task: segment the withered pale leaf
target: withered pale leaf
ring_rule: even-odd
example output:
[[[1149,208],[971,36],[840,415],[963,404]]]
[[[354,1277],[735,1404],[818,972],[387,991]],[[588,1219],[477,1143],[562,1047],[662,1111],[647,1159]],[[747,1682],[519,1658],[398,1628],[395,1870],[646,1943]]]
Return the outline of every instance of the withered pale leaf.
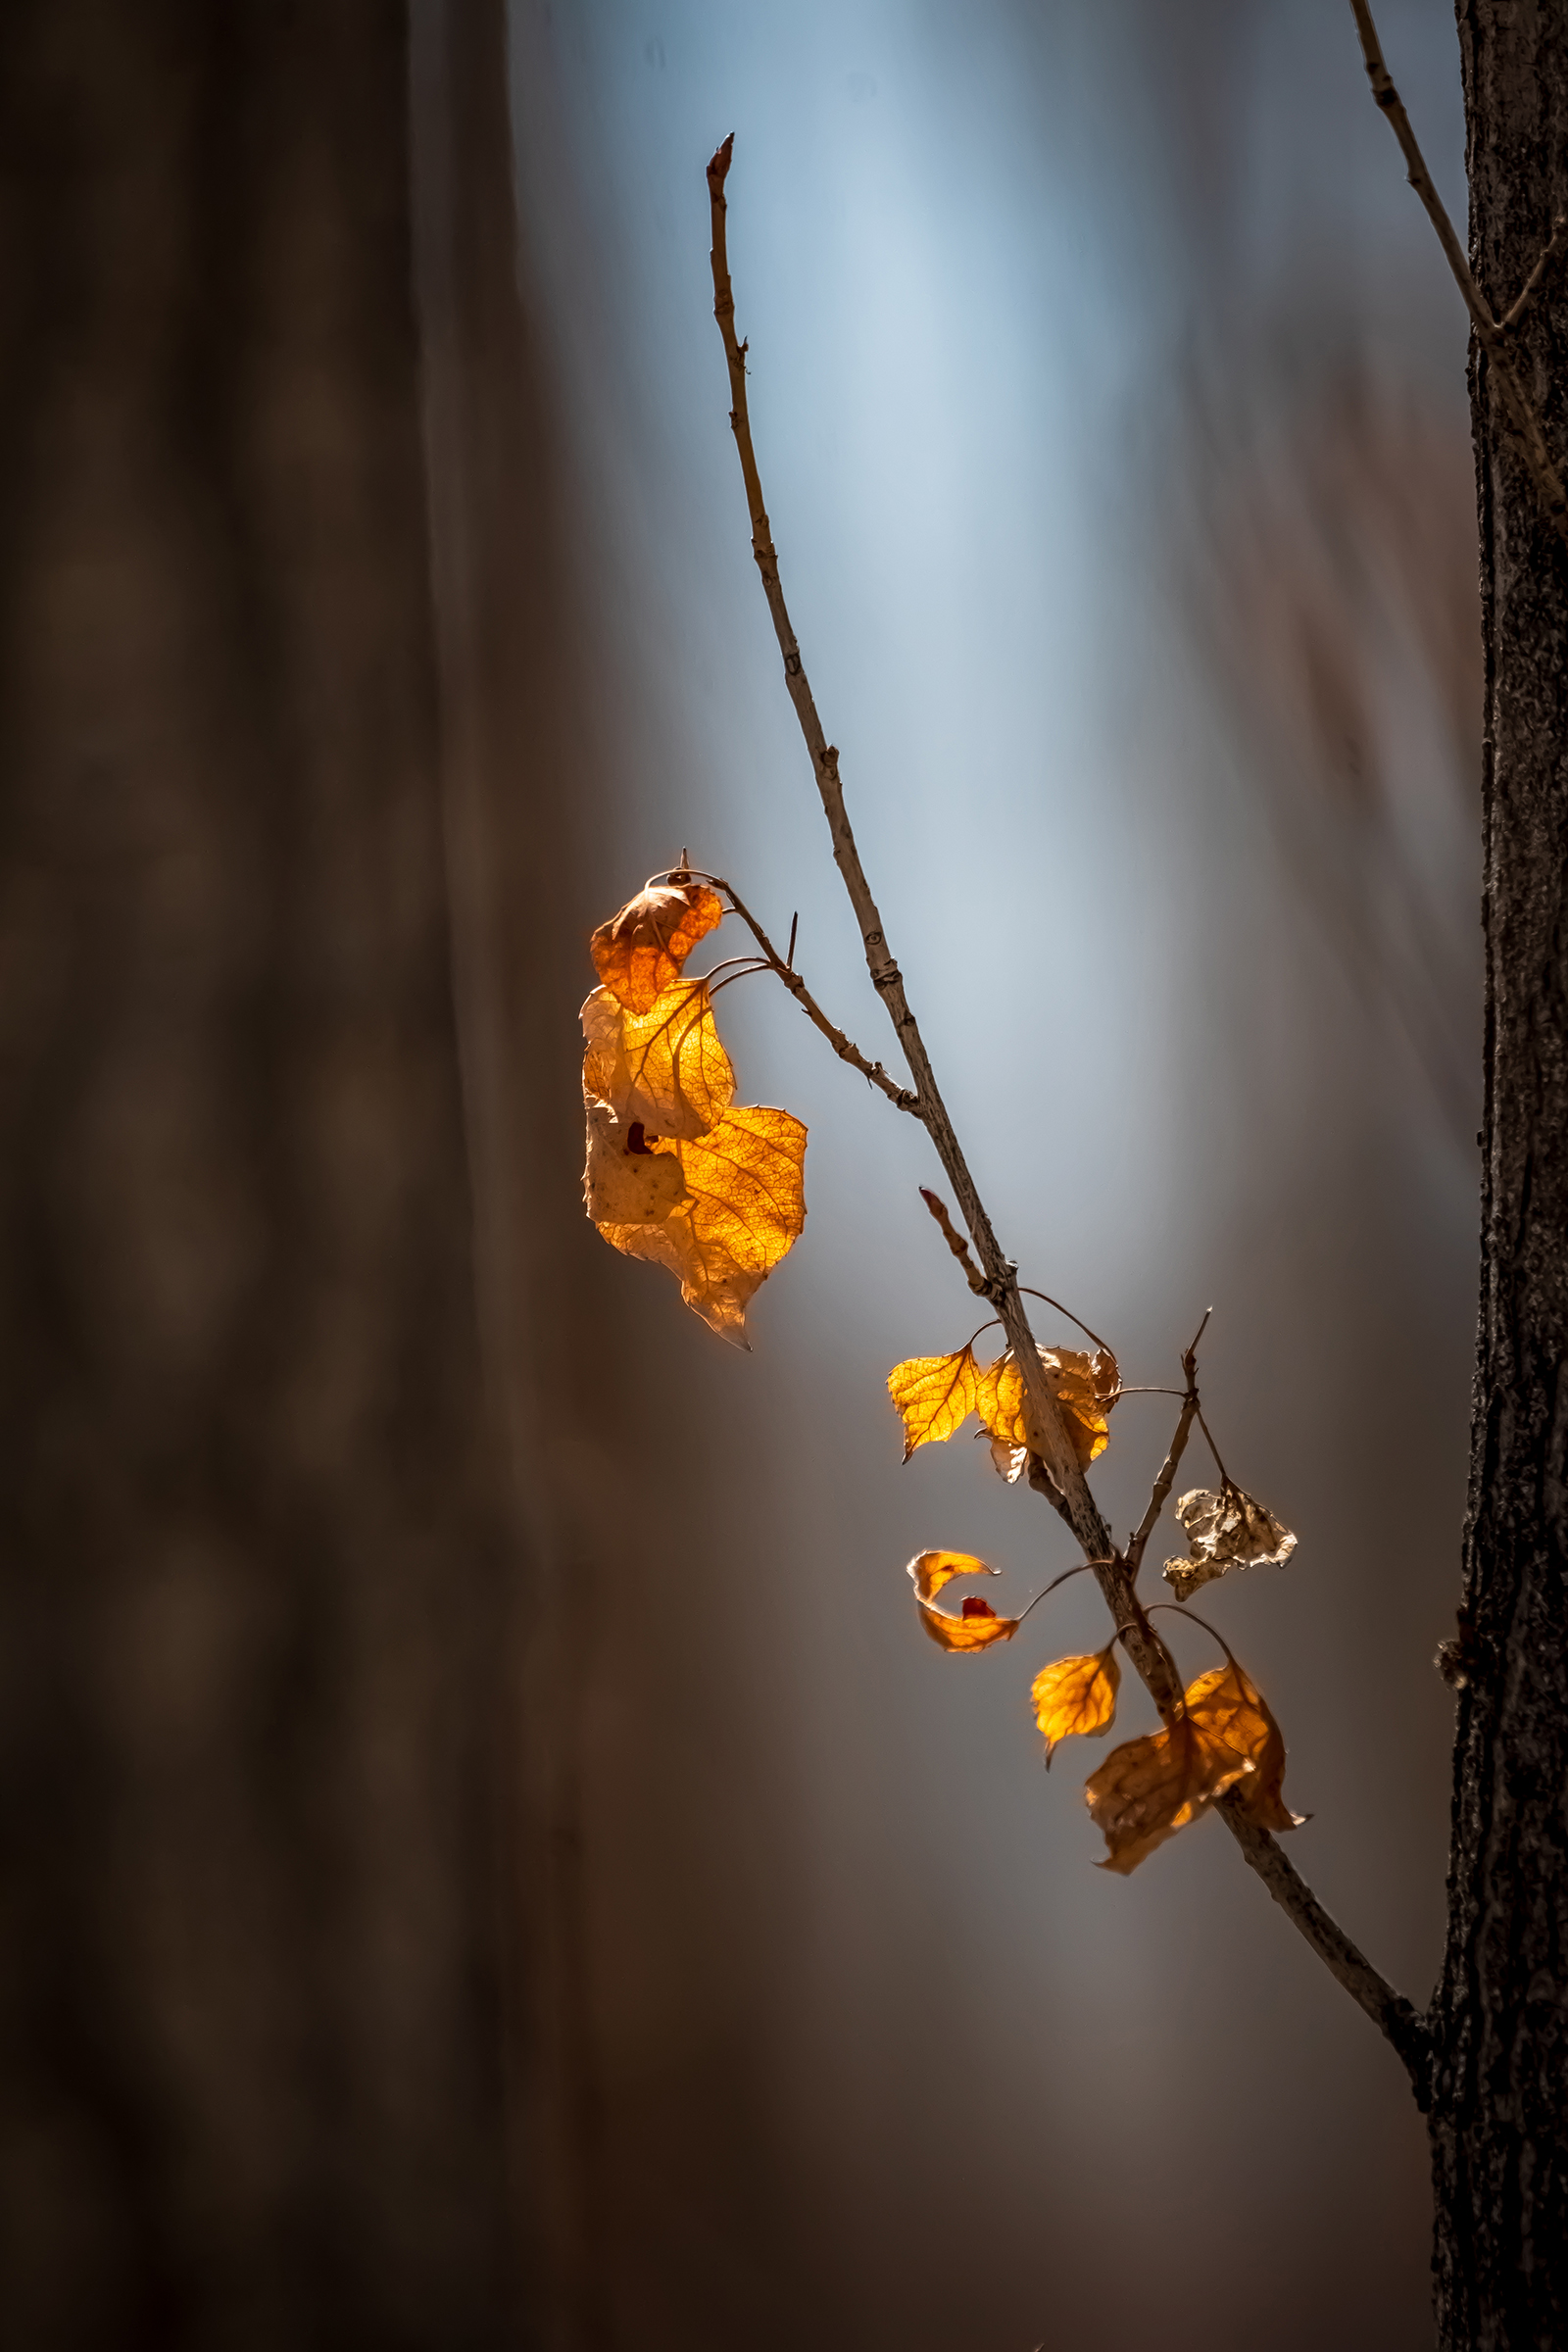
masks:
[[[808,1130],[791,1113],[768,1106],[732,1106],[708,1135],[679,1141],[660,1140],[649,1147],[655,1159],[668,1157],[679,1171],[684,1195],[657,1221],[599,1222],[605,1239],[626,1254],[665,1265],[681,1282],[683,1298],[716,1333],[744,1347],[745,1311],[750,1298],[802,1234],[806,1214],[803,1172]]]
[[[1039,1728],[1045,1739],[1048,1769],[1054,1747],[1068,1736],[1102,1736],[1114,1719],[1121,1670],[1113,1642],[1094,1655],[1063,1657],[1037,1674],[1031,1689],[1031,1701]]]
[[[983,1431],[977,1434],[987,1436],[990,1457],[994,1467],[1006,1483],[1014,1485],[1023,1474],[1028,1464],[1029,1454],[1026,1445],[1013,1446]]]
[[[1063,1418],[1081,1468],[1087,1469],[1108,1444],[1108,1413],[1119,1393],[1119,1375],[1113,1355],[1098,1348],[1092,1356],[1077,1350],[1039,1348],[1048,1388],[1063,1408]],[[1031,1434],[1028,1424],[1029,1408],[1022,1378],[1011,1349],[978,1374],[977,1410],[992,1439],[1011,1448],[1020,1446],[1046,1452],[1038,1432]]]
[[[964,1601],[962,1615],[954,1615],[936,1606],[936,1596],[955,1577],[1000,1574],[975,1555],[944,1550],[928,1550],[909,1562],[907,1572],[913,1585],[922,1624],[929,1637],[945,1649],[956,1653],[974,1652],[1012,1638],[1020,1620],[998,1615],[985,1601],[972,1596]]]
[[[639,1015],[651,1010],[659,997],[678,979],[686,959],[696,943],[718,925],[726,911],[716,894],[702,883],[650,885],[593,933],[589,948],[601,982],[626,1010]]]
[[[641,1125],[651,1145],[663,1137],[687,1141],[709,1133],[728,1109],[736,1090],[735,1074],[717,1033],[707,984],[699,980],[672,984],[642,1015],[628,1012],[606,988],[592,993],[581,1009],[585,1041],[583,1082],[586,1093],[608,1103],[625,1128]]]
[[[1174,1511],[1189,1540],[1190,1557],[1166,1562],[1163,1573],[1179,1601],[1233,1568],[1244,1569],[1254,1564],[1283,1565],[1295,1550],[1298,1540],[1260,1504],[1227,1480],[1218,1492],[1193,1489],[1179,1499]]]
[[[588,1143],[585,1193],[588,1217],[597,1224],[628,1227],[662,1223],[686,1196],[686,1182],[678,1156],[647,1147],[638,1130],[629,1135],[609,1104],[589,1097],[586,1103]]]
[[[1085,1791],[1091,1815],[1106,1838],[1107,1856],[1100,1866],[1125,1876],[1153,1850],[1200,1815],[1217,1795],[1250,1771],[1249,1760],[1185,1713],[1174,1725],[1118,1746],[1087,1783]]]
[[[1185,1692],[1188,1717],[1250,1762],[1253,1768],[1238,1791],[1243,1807],[1259,1825],[1277,1832],[1300,1826],[1307,1817],[1295,1815],[1284,1802],[1282,1788],[1286,1752],[1283,1736],[1272,1713],[1244,1669],[1229,1663],[1200,1676]]]
[[[976,1408],[979,1376],[971,1347],[949,1355],[907,1359],[895,1366],[887,1381],[889,1394],[902,1418],[905,1431],[905,1462],[920,1445],[949,1440]]]

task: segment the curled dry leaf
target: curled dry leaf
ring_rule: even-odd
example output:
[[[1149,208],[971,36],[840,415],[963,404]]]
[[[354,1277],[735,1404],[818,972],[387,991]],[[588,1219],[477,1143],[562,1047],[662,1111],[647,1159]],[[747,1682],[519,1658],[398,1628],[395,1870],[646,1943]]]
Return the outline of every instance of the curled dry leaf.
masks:
[[[1251,1771],[1250,1761],[1187,1713],[1175,1725],[1118,1746],[1086,1784],[1086,1796],[1092,1817],[1105,1837],[1108,1854],[1100,1866],[1125,1876],[1159,1845],[1200,1815],[1223,1790]]]
[[[647,1014],[663,992],[679,979],[684,962],[696,944],[721,921],[725,908],[715,893],[705,885],[690,881],[650,885],[593,933],[589,948],[601,982],[621,1006],[633,1014]]]
[[[1284,1738],[1269,1708],[1244,1670],[1231,1663],[1200,1676],[1186,1690],[1185,1701],[1188,1717],[1251,1763],[1252,1769],[1237,1791],[1244,1809],[1263,1827],[1280,1833],[1301,1825],[1307,1817],[1293,1814],[1281,1794],[1286,1756]]]
[[[1081,1468],[1087,1469],[1108,1444],[1108,1413],[1119,1394],[1119,1372],[1111,1352],[1099,1348],[1091,1355],[1077,1350],[1040,1348],[1049,1388],[1058,1402]],[[992,1439],[1011,1447],[1022,1446],[1045,1454],[1039,1432],[1031,1433],[1027,1425],[1028,1403],[1020,1371],[1010,1349],[978,1376],[977,1410]]]
[[[909,1359],[896,1365],[888,1377],[888,1392],[902,1418],[905,1431],[905,1462],[920,1445],[949,1440],[976,1408],[979,1374],[970,1345],[951,1355]]]
[[[907,1564],[923,1626],[929,1637],[946,1650],[962,1653],[974,1652],[1012,1638],[1020,1620],[998,1615],[984,1600],[972,1595],[964,1600],[962,1614],[956,1616],[936,1606],[936,1596],[955,1577],[1000,1573],[975,1555],[944,1550],[927,1550]]]
[[[1046,1740],[1046,1763],[1049,1768],[1054,1749],[1063,1739],[1073,1736],[1102,1736],[1113,1722],[1121,1672],[1113,1642],[1098,1654],[1060,1658],[1038,1673],[1031,1688],[1031,1701],[1039,1728]]]
[[[664,1265],[680,1279],[683,1298],[717,1334],[744,1347],[745,1310],[750,1298],[801,1235],[806,1215],[803,1171],[808,1130],[787,1111],[766,1106],[735,1106],[728,1110],[710,1133],[690,1140],[643,1142],[653,1167],[665,1161],[676,1170],[680,1191],[661,1213],[636,1220],[594,1217],[604,1238],[623,1253]],[[596,1200],[619,1198],[595,1157],[597,1105],[590,1102],[588,1191],[590,1216]],[[603,1153],[612,1138],[601,1122],[598,1150]]]
[[[1181,1497],[1174,1509],[1189,1539],[1190,1557],[1165,1562],[1163,1574],[1179,1601],[1185,1601],[1193,1592],[1234,1567],[1244,1569],[1254,1564],[1285,1564],[1297,1546],[1297,1538],[1256,1501],[1227,1480],[1218,1493],[1194,1489]]]
[[[734,1071],[716,1031],[707,983],[680,981],[662,993],[645,1014],[626,1012],[607,988],[594,992],[583,1004],[581,1017],[586,1042],[583,1070],[584,1092],[610,1104],[624,1127],[641,1124],[651,1144],[661,1138],[691,1139],[708,1133],[725,1113],[737,1090]]]

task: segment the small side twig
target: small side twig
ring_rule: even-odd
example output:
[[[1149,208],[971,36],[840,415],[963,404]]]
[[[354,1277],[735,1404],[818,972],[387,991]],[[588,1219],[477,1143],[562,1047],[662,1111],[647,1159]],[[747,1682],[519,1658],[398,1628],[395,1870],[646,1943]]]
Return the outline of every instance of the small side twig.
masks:
[[[739,898],[732,885],[722,878],[706,874],[700,877],[725,893],[735,913],[748,925],[762,952],[761,967],[773,971],[834,1050],[837,1054],[878,1088],[900,1109],[912,1113],[918,1110],[917,1097],[910,1091],[900,1087],[889,1077],[881,1063],[869,1060],[821,1009],[792,963],[795,933],[792,923],[790,960],[780,956],[764,930]]]
[[[1464,250],[1435,185],[1406,112],[1384,60],[1369,0],[1350,0],[1374,100],[1389,122],[1406,162],[1408,178],[1428,214],[1496,381],[1506,414],[1552,527],[1568,545],[1568,494],[1549,454],[1541,420],[1516,367],[1509,343],[1510,333],[1544,276],[1547,263],[1559,246],[1560,220],[1512,310],[1499,321],[1477,285]]]
[[[919,1188],[921,1199],[942,1232],[950,1250],[959,1263],[971,1292],[980,1297],[990,1297],[986,1280],[974,1262],[966,1243],[954,1226],[946,1204],[935,1192],[923,1186]]]
[[[1171,1491],[1199,1404],[1197,1381],[1197,1350],[1212,1311],[1210,1307],[1205,1312],[1193,1341],[1180,1359],[1186,1382],[1184,1399],[1167,1457],[1154,1484],[1148,1508],[1130,1543],[1126,1556],[1130,1577],[1136,1581],[1147,1544]]]

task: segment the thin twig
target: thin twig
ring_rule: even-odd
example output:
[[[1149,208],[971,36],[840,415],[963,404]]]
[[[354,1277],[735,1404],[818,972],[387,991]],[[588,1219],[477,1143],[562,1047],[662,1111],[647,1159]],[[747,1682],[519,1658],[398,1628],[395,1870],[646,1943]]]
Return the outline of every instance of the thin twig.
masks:
[[[1510,330],[1540,282],[1553,250],[1558,248],[1559,221],[1506,320],[1496,318],[1477,284],[1464,250],[1433,181],[1415,134],[1383,57],[1369,0],[1350,0],[1374,100],[1391,123],[1406,163],[1408,178],[1428,214],[1486,354],[1522,453],[1553,529],[1568,544],[1568,494],[1550,457],[1542,423],[1516,367],[1509,345]]]
[[[954,1226],[946,1204],[934,1191],[922,1186],[919,1190],[921,1199],[940,1229],[953,1255],[958,1260],[972,1294],[983,1297],[989,1296],[986,1281],[971,1257],[967,1244]]]
[[[1552,234],[1538,259],[1520,293],[1509,310],[1498,321],[1501,332],[1508,333],[1517,327],[1544,279],[1549,266],[1568,246],[1568,216],[1559,215],[1553,224]]]
[[[735,336],[733,295],[727,260],[725,183],[734,149],[731,133],[709,162],[715,318],[723,340],[732,401],[731,416],[752,524],[752,543],[783,660],[785,680],[810,756],[840,872],[858,921],[869,974],[888,1010],[915,1085],[914,1111],[926,1128],[954,1190],[1023,1381],[1030,1442],[1030,1482],[1043,1487],[1074,1531],[1130,1660],[1166,1722],[1176,1720],[1182,1704],[1180,1677],[1142,1605],[1087,1484],[1059,1405],[1051,1393],[1020,1294],[1016,1263],[1004,1255],[938,1089],[929,1057],[862,867],[845,803],[837,754],[822,729],[785,602],[751,432],[744,347]],[[1380,1978],[1322,1910],[1266,1831],[1222,1806],[1222,1814],[1252,1865],[1331,1970],[1378,2021],[1415,2075],[1414,2038],[1424,2033],[1409,2004]],[[731,902],[765,948],[763,935],[730,890]],[[836,1042],[840,1035],[820,1016],[816,1024]],[[877,1082],[898,1101],[892,1083],[878,1070]],[[1382,2008],[1373,2007],[1368,1988],[1380,1988]]]
[[[1114,1355],[1109,1346],[1078,1316],[1057,1299],[1030,1286],[1020,1286],[1025,1295],[1039,1299],[1060,1312],[1092,1341],[1097,1348],[1107,1355]],[[1122,1393],[1118,1386],[1117,1396]]]
[[[750,928],[762,951],[761,967],[772,970],[797,1001],[811,1021],[828,1040],[837,1054],[880,1089],[899,1109],[917,1112],[917,1098],[908,1090],[898,1087],[879,1062],[872,1062],[823,1012],[793,964],[780,956],[769,938],[727,881],[715,876],[701,875],[728,896],[733,909]]]
[[[1171,1491],[1199,1402],[1197,1380],[1197,1350],[1212,1311],[1209,1307],[1205,1312],[1193,1341],[1180,1359],[1186,1383],[1183,1406],[1166,1459],[1152,1491],[1151,1501],[1128,1546],[1127,1561],[1131,1578],[1136,1581],[1147,1544]]]

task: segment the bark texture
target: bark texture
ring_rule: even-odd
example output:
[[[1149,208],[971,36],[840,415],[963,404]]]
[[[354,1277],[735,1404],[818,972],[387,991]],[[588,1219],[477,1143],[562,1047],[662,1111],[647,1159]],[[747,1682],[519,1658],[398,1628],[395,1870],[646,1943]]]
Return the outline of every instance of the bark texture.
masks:
[[[504,1563],[484,1437],[442,855],[436,679],[413,292],[405,10],[373,0],[302,9],[268,0],[13,0],[0,19],[0,2338],[20,2352],[461,2348],[515,2342],[506,2287],[493,1818]]]
[[[1448,1947],[1436,2003],[1433,2129],[1437,2197],[1436,2276],[1441,2343],[1456,2352],[1520,2352],[1568,2343],[1568,564],[1505,433],[1482,364],[1472,376],[1485,630],[1484,856],[1487,978],[1482,1291],[1469,1516],[1458,1656],[1467,1679],[1459,1702]],[[1461,0],[1458,12],[1467,115],[1473,269],[1496,314],[1514,301],[1568,196],[1568,5]],[[1568,274],[1554,267],[1519,332],[1520,364],[1558,462],[1568,447]]]

